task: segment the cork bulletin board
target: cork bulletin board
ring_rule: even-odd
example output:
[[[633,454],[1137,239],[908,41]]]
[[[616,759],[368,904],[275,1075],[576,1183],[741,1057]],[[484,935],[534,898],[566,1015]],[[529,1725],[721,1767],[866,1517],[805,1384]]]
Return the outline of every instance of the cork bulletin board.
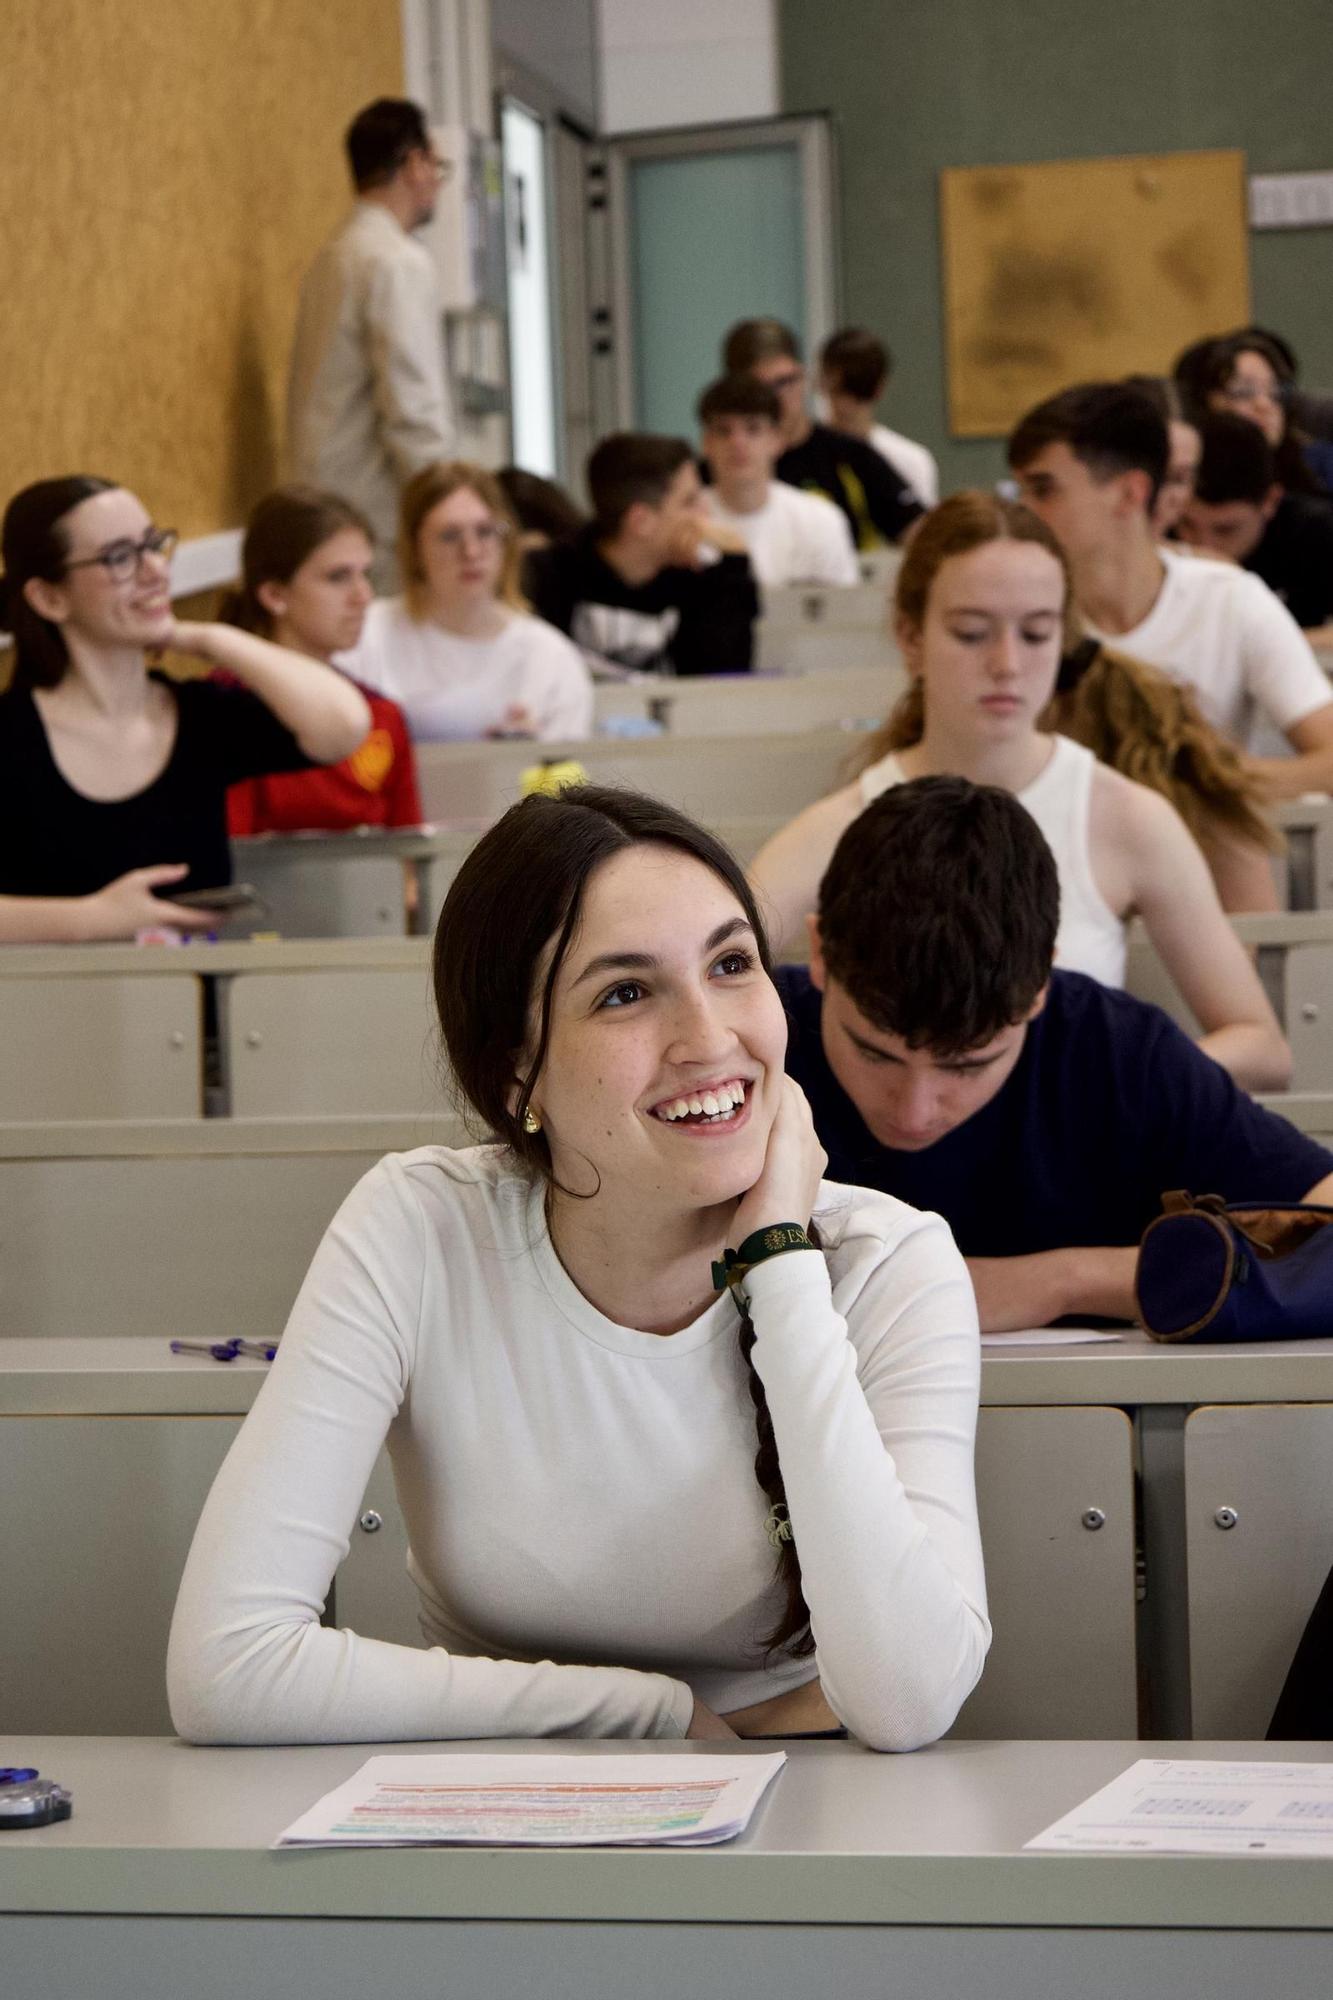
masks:
[[[941,227],[951,429],[958,436],[1002,436],[1037,402],[1074,382],[1169,371],[1176,354],[1193,341],[1251,318],[1244,157],[1233,150],[1050,162],[1043,164],[946,170],[941,176]]]
[[[6,287],[0,322],[0,504],[30,479],[73,471],[97,472],[133,487],[158,519],[190,537],[234,526],[281,471],[287,362],[300,274],[351,199],[340,139],[353,112],[379,94],[403,94],[400,0],[4,0],[5,123],[0,142],[0,264]]]

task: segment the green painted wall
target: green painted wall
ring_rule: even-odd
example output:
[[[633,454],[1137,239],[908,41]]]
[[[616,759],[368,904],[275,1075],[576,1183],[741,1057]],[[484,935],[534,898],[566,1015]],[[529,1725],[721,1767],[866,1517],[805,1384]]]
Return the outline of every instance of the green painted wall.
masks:
[[[782,110],[830,112],[834,120],[840,175],[842,301],[848,320],[872,325],[890,343],[898,366],[883,407],[886,421],[938,451],[945,488],[1001,475],[1002,445],[947,436],[936,176],[945,167],[1208,148],[1241,148],[1250,173],[1333,169],[1333,0],[1092,0],[779,0]],[[1333,387],[1333,227],[1251,236],[1255,320],[1285,332],[1301,358],[1303,379],[1312,387]]]

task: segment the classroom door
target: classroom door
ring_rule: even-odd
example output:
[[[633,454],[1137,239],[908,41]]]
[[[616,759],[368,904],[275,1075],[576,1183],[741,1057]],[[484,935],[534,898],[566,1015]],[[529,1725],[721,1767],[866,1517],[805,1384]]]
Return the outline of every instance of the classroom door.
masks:
[[[702,387],[720,372],[720,341],[735,320],[773,316],[795,327],[808,354],[832,328],[836,306],[832,151],[828,123],[822,117],[801,117],[631,137],[605,143],[590,186],[590,223],[605,226],[604,297],[594,310],[594,358],[604,365],[603,411],[613,424],[694,438],[694,404]]]

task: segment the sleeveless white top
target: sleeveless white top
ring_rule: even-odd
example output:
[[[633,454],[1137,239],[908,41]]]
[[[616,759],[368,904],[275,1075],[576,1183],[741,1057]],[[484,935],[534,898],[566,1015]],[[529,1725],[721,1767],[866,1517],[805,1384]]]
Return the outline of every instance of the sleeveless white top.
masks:
[[[1055,963],[1066,969],[1082,972],[1113,988],[1124,985],[1126,961],[1126,927],[1098,889],[1091,864],[1089,837],[1090,800],[1095,759],[1091,751],[1070,739],[1056,734],[1053,753],[1034,781],[1015,795],[1037,823],[1053,853],[1057,866],[1061,904]],[[891,753],[861,773],[860,784],[863,807],[891,786],[907,781],[895,754]]]

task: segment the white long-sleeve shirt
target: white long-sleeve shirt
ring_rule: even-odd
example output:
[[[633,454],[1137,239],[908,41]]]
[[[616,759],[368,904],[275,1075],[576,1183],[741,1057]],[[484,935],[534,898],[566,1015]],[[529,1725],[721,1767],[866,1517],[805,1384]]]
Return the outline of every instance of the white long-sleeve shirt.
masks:
[[[972,1287],[945,1225],[881,1194],[825,1183],[816,1212],[826,1250],[773,1257],[750,1273],[755,1364],[766,1388],[817,1647],[815,1658],[764,1660],[762,1640],[783,1605],[764,1523],[770,1504],[754,1478],[755,1426],[731,1296],[724,1294],[684,1331],[660,1337],[613,1324],[581,1295],[557,1258],[544,1222],[542,1193],[499,1148],[427,1148],[381,1161],[348,1196],[314,1257],[272,1370],[207,1500],[180,1588],[167,1661],[172,1718],[183,1737],[214,1743],[585,1735],[681,1737],[696,1695],[722,1713],[797,1687],[818,1672],[833,1710],[872,1747],[910,1749],[945,1731],[980,1673],[989,1639],[972,1473],[980,1351]],[[318,1624],[330,1582],[348,1547],[368,1476],[386,1436],[408,1536],[426,1646],[413,1649]]]
[[[429,254],[381,203],[362,201],[316,256],[302,284],[292,355],[288,399],[289,457],[295,476],[338,494],[359,508],[375,531],[380,562],[391,563],[396,541],[399,490],[421,467],[453,457],[455,432],[445,372],[443,321],[438,276]]]

